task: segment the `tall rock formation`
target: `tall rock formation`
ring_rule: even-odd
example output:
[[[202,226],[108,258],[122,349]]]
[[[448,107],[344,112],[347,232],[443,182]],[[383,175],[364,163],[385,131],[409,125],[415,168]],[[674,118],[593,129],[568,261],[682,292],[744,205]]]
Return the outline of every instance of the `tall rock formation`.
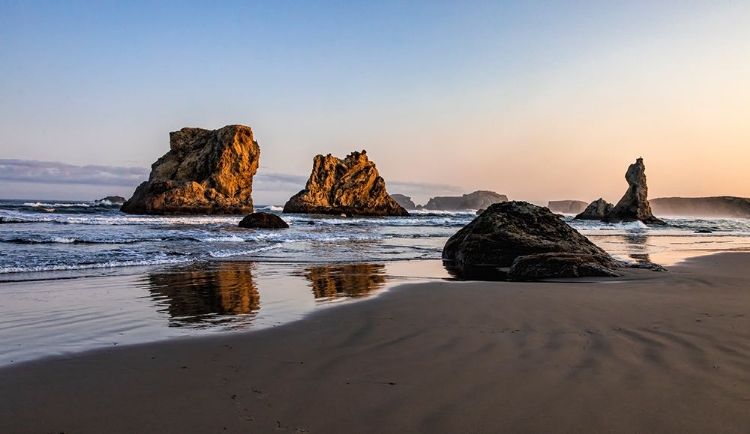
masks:
[[[625,178],[629,186],[627,191],[611,212],[602,221],[614,223],[626,221],[640,221],[650,224],[664,224],[664,222],[653,216],[647,197],[648,192],[645,171],[645,166],[642,158],[638,158],[635,163],[630,165],[625,175]]]
[[[574,219],[585,220],[602,220],[608,216],[612,211],[615,206],[609,203],[602,198],[600,198],[592,202],[586,207],[584,211],[577,215],[576,215]]]
[[[250,128],[242,125],[229,125],[217,130],[208,130],[197,128],[186,128],[170,133],[170,151],[154,163],[148,180],[137,187],[132,197],[122,205],[121,211],[136,214],[245,214],[253,212],[252,193],[252,180],[258,168],[260,150]]]
[[[564,222],[547,208],[523,202],[511,201],[492,205],[474,220],[448,239],[441,255],[448,269],[461,278],[477,279],[509,278],[515,280],[530,280],[555,277],[612,276],[618,265],[608,254]]]
[[[423,209],[432,210],[444,210],[448,211],[465,210],[476,210],[486,208],[495,203],[504,202],[508,201],[507,196],[491,191],[478,190],[474,192],[460,196],[440,196],[431,198]]]
[[[353,152],[342,160],[330,155],[317,155],[314,159],[312,172],[304,190],[291,197],[284,207],[283,213],[338,214],[369,216],[409,216],[408,212],[387,193],[385,182],[379,175],[374,163],[369,160],[365,151]]]

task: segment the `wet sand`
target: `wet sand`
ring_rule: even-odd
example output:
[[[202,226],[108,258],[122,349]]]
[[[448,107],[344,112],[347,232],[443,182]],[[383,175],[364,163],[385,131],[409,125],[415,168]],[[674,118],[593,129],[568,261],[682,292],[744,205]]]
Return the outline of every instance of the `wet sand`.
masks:
[[[637,433],[750,433],[750,254],[732,253],[696,258],[665,273],[634,269],[618,280],[529,283],[483,282],[435,282],[402,286],[367,301],[326,309],[303,320],[261,331],[184,339],[84,353],[68,358],[48,359],[0,369],[0,432],[7,433],[183,433],[260,432],[375,433],[387,432],[472,433]]]

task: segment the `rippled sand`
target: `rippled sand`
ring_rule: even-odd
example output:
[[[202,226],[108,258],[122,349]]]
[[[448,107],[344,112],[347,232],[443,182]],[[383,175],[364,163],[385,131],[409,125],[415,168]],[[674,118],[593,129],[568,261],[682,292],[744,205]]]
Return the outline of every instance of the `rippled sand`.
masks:
[[[635,269],[619,280],[536,283],[436,282],[402,286],[370,300],[327,309],[301,321],[261,331],[181,340],[88,353],[72,358],[41,361],[0,369],[0,426],[5,433],[40,432],[122,433],[141,432],[329,432],[530,433],[663,433],[749,432],[750,428],[750,281],[748,254],[721,254],[691,260],[664,273]]]

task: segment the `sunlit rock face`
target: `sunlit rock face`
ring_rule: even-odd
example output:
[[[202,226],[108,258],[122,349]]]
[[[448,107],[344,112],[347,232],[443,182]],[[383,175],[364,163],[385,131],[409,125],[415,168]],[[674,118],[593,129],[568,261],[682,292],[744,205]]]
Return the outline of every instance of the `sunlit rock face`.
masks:
[[[628,189],[624,195],[614,207],[614,209],[603,218],[603,221],[615,223],[626,221],[641,221],[648,224],[664,224],[664,222],[653,216],[651,208],[647,198],[648,194],[648,190],[645,172],[645,166],[642,158],[638,158],[635,163],[630,165],[625,174],[625,178],[628,183]]]
[[[369,216],[409,216],[408,212],[387,193],[385,181],[379,174],[373,162],[368,159],[366,151],[350,153],[344,160],[329,155],[317,155],[314,159],[312,172],[304,190],[290,198],[283,208],[283,213],[332,214],[339,214]]]
[[[137,214],[245,214],[253,212],[252,191],[252,181],[259,164],[260,150],[250,128],[242,125],[230,125],[217,130],[208,130],[197,128],[186,128],[170,133],[170,151],[154,163],[148,180],[137,187],[133,195],[121,208],[123,212]]]

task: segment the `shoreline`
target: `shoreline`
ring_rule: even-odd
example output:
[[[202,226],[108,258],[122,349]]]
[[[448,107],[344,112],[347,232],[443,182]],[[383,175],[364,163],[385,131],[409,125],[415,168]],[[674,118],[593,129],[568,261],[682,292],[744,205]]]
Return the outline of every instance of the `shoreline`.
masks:
[[[77,354],[73,359],[33,361],[0,369],[0,425],[4,432],[373,432],[743,432],[750,424],[746,409],[750,394],[750,279],[745,272],[749,253],[725,253],[691,259],[665,273],[630,269],[625,278],[607,282],[541,282],[537,283],[440,281],[400,285],[370,300],[315,312],[298,321],[262,330],[159,342]]]

